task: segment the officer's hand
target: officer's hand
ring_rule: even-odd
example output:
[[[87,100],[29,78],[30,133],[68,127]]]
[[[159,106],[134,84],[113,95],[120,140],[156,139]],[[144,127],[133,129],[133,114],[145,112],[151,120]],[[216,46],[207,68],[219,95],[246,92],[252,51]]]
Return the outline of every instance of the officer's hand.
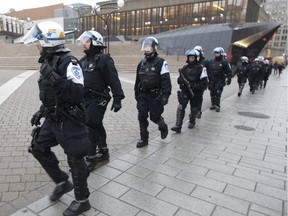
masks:
[[[122,100],[113,100],[113,102],[111,107],[111,111],[114,110],[112,111],[117,112],[122,108],[121,101]]]
[[[30,121],[31,122],[31,126],[35,126],[33,125],[37,126],[41,124],[40,121],[40,120],[42,117],[42,113],[43,112],[39,111],[35,113],[32,117]]]
[[[231,77],[228,77],[226,81],[226,84],[229,85],[231,84]]]
[[[162,95],[161,100],[161,105],[164,106],[167,104],[168,104],[168,96],[164,95]]]

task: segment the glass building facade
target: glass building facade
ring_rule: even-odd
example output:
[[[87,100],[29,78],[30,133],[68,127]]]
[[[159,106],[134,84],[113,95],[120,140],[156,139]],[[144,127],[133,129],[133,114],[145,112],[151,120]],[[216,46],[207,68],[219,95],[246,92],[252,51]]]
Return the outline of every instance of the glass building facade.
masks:
[[[199,26],[204,25],[222,23],[232,23],[259,22],[268,20],[268,16],[254,0],[230,0],[202,1],[192,0],[188,1],[180,0],[173,1],[147,0],[143,1],[135,0],[126,1],[124,7],[117,11],[105,10],[98,13],[101,17],[96,15],[92,15],[81,17],[82,29],[89,29],[93,28],[97,31],[105,35],[107,28],[103,19],[107,21],[109,25],[110,35],[124,35],[128,37],[137,38],[147,35],[155,34],[183,27]]]

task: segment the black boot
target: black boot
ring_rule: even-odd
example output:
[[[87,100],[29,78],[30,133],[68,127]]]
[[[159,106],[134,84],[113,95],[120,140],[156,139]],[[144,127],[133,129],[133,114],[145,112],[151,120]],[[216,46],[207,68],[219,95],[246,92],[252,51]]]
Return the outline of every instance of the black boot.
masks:
[[[148,140],[144,140],[140,139],[137,143],[136,147],[139,148],[141,148],[147,145],[148,145]]]
[[[73,184],[69,181],[68,180],[64,182],[62,182],[58,184],[57,185],[54,190],[50,196],[50,200],[54,202],[55,201],[59,200],[60,198],[61,197],[66,193],[70,192],[73,188]]]
[[[91,207],[89,200],[81,201],[75,201],[75,199],[63,213],[64,216],[77,216],[86,211],[90,209]]]
[[[181,133],[182,123],[183,125],[183,119],[185,115],[185,110],[183,111],[180,107],[180,105],[179,105],[176,112],[176,122],[175,126],[172,127],[171,130],[176,132],[177,133]]]
[[[99,149],[96,154],[95,159],[97,162],[103,161],[105,160],[109,160],[110,156],[109,154],[109,150],[106,146],[106,148]]]
[[[95,168],[97,165],[98,161],[96,159],[96,154],[92,156],[89,156],[85,157],[85,163],[90,173],[91,172],[95,169]]]
[[[165,122],[164,121],[163,117],[162,116],[158,122],[157,121],[158,127],[159,131],[160,129],[161,135],[161,139],[165,139],[167,137],[168,133],[168,128]]]
[[[188,128],[191,129],[195,127],[196,118],[197,114],[197,108],[191,108],[191,114],[189,115],[189,119]]]
[[[140,135],[141,139],[138,141],[136,146],[137,148],[141,148],[147,145],[148,145],[149,133],[147,129],[149,124],[148,120],[147,119],[147,118],[140,116],[138,116],[139,125],[140,129]]]
[[[198,110],[197,115],[196,117],[200,119],[202,115],[202,113],[203,112],[199,111]]]

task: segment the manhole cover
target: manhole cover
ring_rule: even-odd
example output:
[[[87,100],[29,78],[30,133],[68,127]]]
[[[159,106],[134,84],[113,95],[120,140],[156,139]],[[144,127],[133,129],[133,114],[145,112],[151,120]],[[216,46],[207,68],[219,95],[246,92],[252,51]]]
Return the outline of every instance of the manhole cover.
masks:
[[[250,117],[255,118],[267,119],[271,117],[269,116],[264,114],[252,112],[238,112],[239,115]]]
[[[249,131],[255,131],[255,129],[254,128],[242,125],[235,125],[234,127],[237,129]]]

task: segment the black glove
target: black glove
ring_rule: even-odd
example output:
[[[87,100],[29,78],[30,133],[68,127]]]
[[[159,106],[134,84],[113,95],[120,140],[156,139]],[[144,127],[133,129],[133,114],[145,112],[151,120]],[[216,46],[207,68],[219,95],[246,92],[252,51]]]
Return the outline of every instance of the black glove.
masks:
[[[118,112],[122,107],[121,102],[121,100],[115,100],[114,98],[111,108],[112,111],[114,108],[114,112]]]
[[[40,120],[43,116],[43,112],[44,111],[40,110],[36,112],[32,117],[30,121],[31,122],[31,126],[33,126],[33,125],[37,126],[41,124],[40,121]]]
[[[231,77],[228,77],[226,81],[226,84],[229,85],[231,84]]]
[[[61,76],[55,72],[54,71],[52,67],[46,62],[45,62],[43,63],[42,64],[40,69],[40,73],[44,76],[43,77],[46,79],[53,85],[55,82],[61,78]]]
[[[166,95],[162,95],[161,97],[161,101],[160,101],[162,106],[166,106],[164,105],[168,104],[168,98],[170,98]]]

